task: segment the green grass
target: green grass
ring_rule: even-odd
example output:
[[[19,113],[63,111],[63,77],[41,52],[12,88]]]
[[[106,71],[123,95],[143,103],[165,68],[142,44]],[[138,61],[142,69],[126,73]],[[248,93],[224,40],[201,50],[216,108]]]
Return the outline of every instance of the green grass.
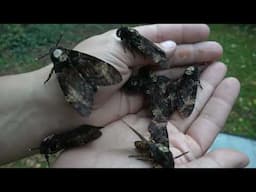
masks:
[[[256,138],[256,72],[256,25],[210,25],[211,29],[211,34],[210,39],[215,40],[221,43],[223,47],[224,51],[223,55],[222,60],[228,67],[228,71],[227,76],[233,76],[239,79],[241,83],[241,89],[239,97],[227,122],[224,131],[229,133],[236,134],[252,138]]]
[[[211,32],[210,39],[220,42],[225,50],[221,60],[228,66],[228,72],[227,76],[235,76],[241,81],[241,90],[240,95],[229,117],[224,129],[224,132],[240,135],[252,138],[256,138],[256,78],[256,25],[238,25],[210,24]],[[64,32],[64,37],[61,44],[69,48],[71,48],[81,40],[93,35],[121,26],[117,24],[57,24],[37,25],[8,24],[0,26],[0,75],[21,73],[34,70],[46,65],[50,62],[48,57],[39,62],[35,62],[35,58],[48,52],[50,47],[54,45],[62,32]],[[2,166],[3,167],[47,167],[44,160],[41,155],[37,155],[27,158]]]

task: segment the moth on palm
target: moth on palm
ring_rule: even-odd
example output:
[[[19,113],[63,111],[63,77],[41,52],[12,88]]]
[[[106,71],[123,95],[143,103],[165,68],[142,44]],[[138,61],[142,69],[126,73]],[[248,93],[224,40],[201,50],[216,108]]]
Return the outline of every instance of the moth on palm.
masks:
[[[124,48],[127,48],[134,56],[134,52],[135,52],[145,57],[152,59],[154,63],[159,64],[161,68],[167,68],[168,66],[168,61],[167,57],[165,53],[161,48],[156,45],[151,41],[140,34],[137,30],[127,27],[121,27],[117,30],[116,34],[121,40],[123,42]]]
[[[40,154],[44,155],[48,164],[48,166],[50,166],[49,159],[49,154],[54,154],[60,151],[61,151],[75,147],[78,147],[86,144],[98,138],[102,135],[102,132],[99,130],[103,127],[97,127],[89,125],[82,125],[70,131],[65,132],[60,134],[53,134],[46,137],[43,140],[38,148],[33,148],[29,150],[39,150]]]
[[[129,157],[136,157],[138,160],[149,161],[153,163],[153,167],[159,167],[159,166],[163,168],[174,168],[175,166],[174,159],[176,159],[188,153],[189,152],[185,152],[177,156],[173,157],[173,155],[169,148],[161,143],[157,143],[152,140],[148,140],[144,137],[136,130],[129,125],[128,123],[123,120],[122,121],[142,140],[140,141],[135,141],[135,146],[137,150],[142,154],[140,155],[132,155]]]
[[[79,112],[83,116],[88,116],[91,112],[95,94],[100,86],[107,86],[116,84],[122,81],[122,77],[120,73],[114,67],[102,60],[93,56],[74,50],[64,48],[58,45],[61,37],[54,47],[50,49],[49,53],[51,59],[53,63],[53,67],[45,83],[50,79],[53,72],[55,71],[59,84],[65,96],[65,100],[73,106],[75,110]]]
[[[202,90],[202,87],[200,83],[199,76],[200,75],[198,66],[190,66],[188,67],[187,67],[183,75],[180,79],[178,79],[176,83],[177,85],[176,97],[176,101],[177,109],[180,115],[185,118],[186,117],[190,116],[194,109],[198,89],[198,85]]]
[[[158,122],[162,122],[167,121],[172,114],[177,110],[183,118],[190,116],[194,109],[198,86],[202,87],[200,83],[199,76],[200,75],[199,71],[198,66],[190,66],[185,69],[184,73],[179,79],[173,80],[165,76],[159,76],[152,73],[148,67],[141,68],[137,74],[132,76],[123,86],[124,91],[128,93],[140,93],[144,94],[149,101],[150,110],[152,114],[153,119]]]

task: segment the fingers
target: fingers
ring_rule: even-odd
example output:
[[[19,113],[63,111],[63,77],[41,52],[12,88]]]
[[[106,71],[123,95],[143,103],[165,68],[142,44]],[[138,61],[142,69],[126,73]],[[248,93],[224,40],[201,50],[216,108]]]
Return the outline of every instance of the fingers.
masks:
[[[200,147],[201,151],[197,155],[199,156],[207,150],[213,142],[217,135],[223,127],[239,93],[240,88],[240,84],[238,80],[234,78],[227,78],[220,83],[220,84],[216,89],[204,108],[198,117],[187,131],[187,135],[191,136],[197,142]]]
[[[216,42],[212,42],[208,41],[209,42],[203,42],[194,44],[180,45],[175,46],[175,44],[169,47],[164,46],[160,44],[158,45],[166,52],[169,62],[169,66],[173,67],[187,65],[196,63],[200,63],[219,60],[222,56],[223,50],[220,44]],[[142,57],[137,57],[133,60],[135,61],[129,65],[132,66],[136,66],[141,65],[152,64],[152,61],[148,60],[146,60]],[[164,45],[167,42],[163,42]],[[166,41],[169,42],[171,41]]]
[[[200,82],[203,88],[204,89],[198,88],[198,92],[196,97],[196,101],[195,105],[194,110],[190,116],[186,118],[181,118],[179,114],[177,113],[171,116],[170,121],[170,122],[182,132],[186,132],[186,131],[190,126],[192,122],[196,119],[212,94],[217,86],[218,86],[223,79],[226,73],[226,67],[223,63],[217,62],[208,66],[202,74],[200,78]]]
[[[248,157],[244,154],[240,152],[229,149],[219,149],[208,153],[204,156],[198,159],[192,161],[188,163],[181,164],[177,164],[176,168],[243,168],[247,166],[249,162],[249,161]]]
[[[161,24],[157,25],[150,25],[137,27],[137,29],[140,33],[154,42],[158,43],[167,41],[172,40],[177,44],[184,43],[184,45],[177,45],[175,53],[172,48],[164,49],[170,61],[171,66],[192,64],[193,63],[212,61],[218,60],[221,56],[223,51],[221,46],[215,42],[207,42],[197,43],[198,42],[207,40],[210,31],[208,26],[203,24]],[[146,64],[139,56],[137,61],[136,59],[133,64],[134,65]],[[195,43],[197,44],[188,44],[190,43]],[[158,46],[162,47],[161,44]]]
[[[177,43],[193,43],[207,40],[207,39],[209,35],[210,31],[208,26],[204,24],[155,24],[153,25],[149,25],[136,27],[136,28],[142,35],[146,37],[152,41],[157,43],[168,40],[172,40],[176,42]]]
[[[199,63],[219,60],[221,56],[223,51],[221,45],[216,42],[202,42],[200,43],[193,44],[181,45],[177,46],[177,47],[174,54],[169,57],[170,66],[178,66],[191,64],[195,63]]]

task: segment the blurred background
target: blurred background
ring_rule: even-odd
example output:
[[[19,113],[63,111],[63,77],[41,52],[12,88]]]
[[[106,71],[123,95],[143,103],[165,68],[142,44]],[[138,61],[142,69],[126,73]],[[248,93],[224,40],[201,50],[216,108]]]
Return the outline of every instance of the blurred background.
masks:
[[[70,49],[75,46],[78,42],[89,37],[121,26],[121,24],[0,24],[0,75],[14,74],[26,72],[38,69],[50,63],[49,57],[46,57],[38,62],[34,59],[48,52],[50,47],[54,45],[62,32],[64,32],[64,37],[61,42],[63,46]],[[223,132],[241,136],[253,139],[256,139],[256,24],[210,24],[211,33],[210,40],[217,41],[222,44],[224,51],[221,61],[225,63],[228,67],[228,71],[227,76],[235,76],[241,81],[241,91],[238,99],[228,119]],[[14,168],[34,167],[33,168],[47,167],[44,157],[40,155],[34,155],[34,156],[4,165],[0,167],[3,168],[9,167]],[[127,26],[137,26],[128,24]]]

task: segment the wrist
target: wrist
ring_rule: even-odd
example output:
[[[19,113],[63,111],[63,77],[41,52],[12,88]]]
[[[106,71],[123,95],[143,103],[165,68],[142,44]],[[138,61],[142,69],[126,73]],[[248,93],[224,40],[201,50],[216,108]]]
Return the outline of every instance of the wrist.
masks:
[[[55,73],[54,73],[49,81],[45,85],[44,83],[50,72],[53,65],[49,65],[33,73],[35,79],[33,87],[33,92],[31,95],[31,99],[33,100],[34,104],[38,111],[38,115],[37,116],[38,120],[44,124],[44,129],[47,135],[62,130],[74,128],[74,126],[81,125],[79,124],[84,123],[84,118],[79,115],[72,107],[72,106],[65,101],[64,96],[60,87],[57,79]]]

